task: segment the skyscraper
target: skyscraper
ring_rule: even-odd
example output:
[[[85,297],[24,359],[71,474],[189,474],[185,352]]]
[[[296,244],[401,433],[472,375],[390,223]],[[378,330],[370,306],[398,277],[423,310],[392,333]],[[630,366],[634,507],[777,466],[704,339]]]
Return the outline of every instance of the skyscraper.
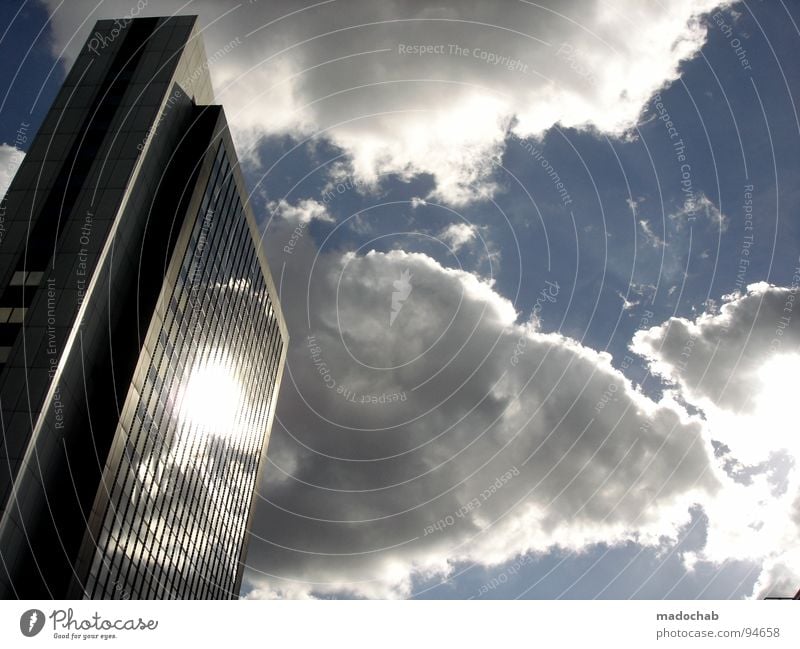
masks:
[[[221,106],[214,106],[207,60],[195,16],[99,21],[76,60],[1,204],[4,228],[0,234],[0,505],[0,597],[178,598],[224,598],[238,595],[255,490],[264,459],[289,339]]]

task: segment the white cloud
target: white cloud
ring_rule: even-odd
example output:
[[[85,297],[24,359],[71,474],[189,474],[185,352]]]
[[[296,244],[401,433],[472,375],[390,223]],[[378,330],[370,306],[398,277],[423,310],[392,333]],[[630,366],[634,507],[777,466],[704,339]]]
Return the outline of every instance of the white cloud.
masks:
[[[640,219],[638,222],[644,236],[646,243],[655,248],[663,247],[664,242],[652,229],[649,223],[646,219]]]
[[[486,282],[465,271],[446,268],[425,255],[396,251],[361,255],[324,254],[317,258],[312,284],[298,254],[288,257],[282,289],[292,295],[310,290],[307,314],[305,300],[287,301],[285,309],[294,338],[270,450],[263,495],[271,502],[260,509],[251,545],[247,583],[253,597],[348,595],[367,597],[408,596],[414,578],[450,574],[456,562],[496,565],[522,553],[544,551],[554,546],[578,551],[597,541],[611,544],[633,541],[656,547],[687,523],[691,506],[711,500],[727,478],[715,465],[701,419],[692,417],[669,397],[657,404],[640,393],[610,364],[610,357],[557,334],[544,333],[519,322],[514,306]],[[388,326],[395,280],[406,272],[413,286],[392,326]]]
[[[703,217],[713,226],[722,231],[726,231],[728,224],[728,217],[724,215],[714,203],[703,192],[698,192],[686,199],[682,207],[676,212],[670,215],[670,218],[676,221],[680,228],[686,221],[691,222],[695,220],[699,217]]]
[[[638,332],[634,338],[632,349],[649,359],[655,371],[678,384],[684,396],[707,410],[718,408],[742,414],[754,412],[769,376],[762,375],[765,365],[797,352],[800,341],[800,317],[793,315],[795,294],[792,288],[773,287],[763,282],[749,285],[745,295],[734,294],[726,297],[717,314],[703,314],[693,321],[674,317],[662,326]],[[758,461],[758,454],[771,447],[758,443],[753,450],[756,456],[748,457],[748,461]]]
[[[800,554],[795,550],[800,526],[800,466],[800,442],[796,433],[795,388],[800,370],[800,319],[796,310],[797,283],[787,289],[760,283],[748,286],[746,294],[728,296],[718,312],[705,313],[693,321],[673,317],[666,324],[636,333],[631,349],[647,357],[653,370],[675,383],[684,399],[703,411],[709,436],[726,446],[725,456],[734,469],[755,468],[750,484],[732,486],[704,506],[709,517],[708,541],[699,558],[720,563],[731,556],[764,562],[756,591],[757,596],[773,591],[793,595],[800,584]],[[788,459],[789,472],[779,481],[777,467],[779,459]]]
[[[12,180],[24,158],[25,154],[24,152],[11,145],[4,143],[0,145],[0,199],[5,195]]]
[[[327,137],[350,155],[353,175],[367,186],[376,185],[383,174],[394,173],[406,178],[422,173],[433,175],[436,184],[431,197],[458,205],[496,192],[493,177],[510,124],[518,137],[538,136],[556,124],[620,136],[634,126],[651,94],[678,77],[681,62],[695,56],[706,40],[706,28],[698,16],[723,3],[718,0],[678,0],[668,3],[559,1],[543,7],[522,3],[443,2],[436,5],[417,0],[402,3],[361,1],[320,5],[299,12],[295,2],[247,3],[226,14],[239,3],[199,0],[184,8],[183,0],[167,0],[144,12],[163,14],[180,9],[199,13],[204,25],[214,23],[205,36],[209,53],[238,36],[244,43],[210,67],[219,99],[226,107],[239,144],[252,155],[262,135],[289,132],[296,136]],[[95,5],[94,0],[79,0],[54,13],[55,51],[73,54],[96,17],[123,15],[130,8],[125,0],[113,0]],[[428,55],[411,54],[405,46],[436,46]],[[92,10],[89,21],[79,22]]]
[[[630,310],[636,306],[640,303],[638,300],[628,300],[621,292],[617,292],[618,296],[622,299],[623,302],[622,307],[624,311]]]
[[[448,225],[440,234],[439,238],[449,244],[453,252],[457,252],[465,245],[474,240],[477,235],[477,226],[461,222]]]
[[[274,202],[268,203],[268,208],[272,214],[280,217],[293,224],[307,224],[314,220],[333,222],[333,218],[329,214],[325,205],[313,199],[303,199],[292,205],[284,199]]]
[[[640,216],[640,211],[639,207],[644,199],[637,200],[628,198],[626,202],[631,211],[632,216],[636,220],[643,235],[646,244],[654,248],[658,248],[664,246],[664,240],[655,233],[652,227],[647,219]]]
[[[717,314],[705,314],[692,321],[677,319],[638,333],[631,345],[674,385],[657,403],[642,394],[611,366],[610,357],[557,334],[546,333],[519,321],[515,308],[488,283],[465,271],[446,268],[425,255],[397,252],[319,256],[310,286],[305,262],[297,254],[287,261],[283,290],[291,294],[311,290],[308,301],[291,302],[286,314],[295,336],[271,446],[262,507],[254,531],[246,583],[251,597],[407,597],[416,579],[453,576],[457,564],[499,565],[521,555],[557,548],[580,551],[594,544],[632,542],[660,548],[688,522],[690,507],[700,505],[708,519],[706,545],[683,556],[686,566],[741,558],[763,565],[754,595],[786,594],[800,575],[795,547],[800,519],[798,476],[793,463],[782,479],[775,469],[775,454],[797,452],[787,424],[790,411],[788,367],[764,365],[775,328],[793,290],[754,284],[745,296],[729,296]],[[394,281],[405,272],[411,277],[412,289],[392,327],[387,327]],[[800,344],[798,321],[783,329],[781,358]],[[772,408],[765,426],[765,412],[742,396],[745,389]],[[711,440],[724,443],[728,450],[715,458]],[[761,417],[733,429],[733,418]],[[683,402],[701,409],[702,415],[689,415]],[[750,480],[737,479],[735,472],[747,468]],[[683,361],[688,339],[693,340],[688,361]]]

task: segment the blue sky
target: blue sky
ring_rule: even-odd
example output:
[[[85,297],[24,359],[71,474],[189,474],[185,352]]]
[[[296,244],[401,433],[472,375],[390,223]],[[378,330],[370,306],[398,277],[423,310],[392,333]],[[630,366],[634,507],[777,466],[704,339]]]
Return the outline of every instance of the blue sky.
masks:
[[[415,366],[403,353],[440,321],[430,311],[447,307],[448,269],[459,269],[463,294],[441,335],[462,341],[452,323],[461,319],[464,301],[501,314],[506,299],[518,317],[488,331],[484,343],[466,334],[464,352],[448,350],[457,364],[484,369],[483,358],[501,353],[491,338],[530,336],[528,344],[609,353],[609,366],[592,356],[607,385],[626,378],[633,382],[623,390],[640,417],[658,419],[647,407],[671,393],[687,430],[696,426],[718,481],[751,484],[709,449],[730,445],[734,466],[751,466],[752,484],[777,489],[789,508],[774,519],[791,518],[794,469],[779,473],[777,457],[793,457],[786,447],[765,445],[763,462],[750,448],[740,456],[718,423],[737,410],[718,395],[719,386],[749,378],[746,365],[718,368],[716,355],[704,360],[705,385],[668,355],[669,333],[651,330],[651,346],[629,350],[635,334],[679,317],[693,322],[705,312],[707,328],[726,301],[745,314],[747,286],[759,282],[791,288],[798,263],[798,189],[800,130],[796,104],[800,81],[796,57],[800,11],[795,3],[747,2],[698,19],[683,5],[658,33],[667,44],[632,45],[621,61],[633,65],[652,50],[652,83],[618,87],[604,70],[616,61],[586,55],[595,89],[565,75],[515,98],[499,113],[490,104],[461,116],[473,94],[450,106],[451,80],[467,81],[488,97],[498,88],[513,95],[531,79],[484,68],[479,58],[464,67],[423,58],[397,78],[429,71],[439,90],[408,83],[402,94],[362,100],[357,83],[375,83],[404,65],[391,51],[363,55],[364,67],[331,65],[326,77],[301,74],[291,108],[259,96],[251,63],[293,42],[302,44],[290,54],[299,69],[318,62],[305,39],[319,31],[370,21],[355,10],[325,17],[325,7],[284,21],[285,30],[249,35],[248,23],[270,25],[271,13],[221,20],[205,34],[207,51],[246,33],[248,46],[210,70],[239,146],[273,269],[292,328],[292,347],[254,529],[244,593],[253,596],[483,598],[740,598],[782,587],[793,565],[780,548],[740,551],[726,535],[734,523],[692,490],[706,479],[699,472],[663,504],[657,494],[652,515],[641,512],[607,527],[606,519],[556,525],[538,536],[528,512],[506,527],[479,521],[463,536],[447,530],[430,542],[397,511],[415,510],[430,525],[453,510],[426,505],[465,478],[466,467],[487,466],[505,433],[487,444],[474,427],[495,412],[466,388],[453,409],[442,404],[420,430],[411,425],[430,395],[379,410],[339,408],[308,362],[307,335],[316,336],[332,368],[351,382],[404,392],[440,366],[435,353],[421,353],[432,365],[370,374],[368,367]],[[79,19],[58,14],[48,22],[48,6],[7,2],[0,9],[3,25],[15,21],[2,40],[0,141],[13,145],[20,123],[39,124],[66,71],[55,57]],[[565,63],[554,46],[544,54],[517,36],[433,22],[413,42],[466,42],[503,53],[505,45],[540,71]],[[438,140],[438,133],[407,117],[372,119],[370,111],[419,105],[441,132],[455,122],[475,148],[453,158],[426,147],[399,147],[393,138]],[[407,309],[419,320],[375,335],[367,315],[404,262],[413,271]],[[366,26],[331,45],[329,59],[409,39],[407,31],[375,33]],[[775,318],[737,322],[730,329],[750,326],[753,359],[760,356]],[[451,425],[461,426],[458,439],[424,457],[406,440],[435,439]],[[450,454],[463,469],[428,482],[410,476]],[[598,113],[610,113],[608,93],[619,92],[620,127],[606,125]],[[530,495],[491,512],[508,520],[533,502]],[[603,393],[590,376],[585,383],[555,381],[566,399],[579,387]],[[504,403],[504,413],[540,402],[526,392]],[[484,475],[488,482],[521,460],[512,454]],[[408,16],[437,16],[437,8],[409,2]],[[556,20],[553,43],[581,38]],[[220,10],[200,1],[196,7],[206,25]],[[670,45],[680,37],[697,45],[680,57]],[[796,321],[790,325],[783,351],[796,351]],[[548,423],[525,429],[532,438],[560,427]],[[549,104],[561,82],[579,89]],[[491,288],[492,296],[472,291],[471,277]],[[456,416],[478,403],[477,409],[462,427]],[[538,100],[556,116],[550,123],[537,112]],[[284,248],[298,225],[303,230],[291,252]],[[768,304],[772,290],[763,286],[754,298]],[[684,460],[664,456],[663,474]],[[541,301],[542,290],[558,285],[554,300]],[[553,6],[575,16],[581,13],[569,2]],[[673,374],[653,375],[657,364],[669,364]],[[405,460],[367,462],[395,452]],[[425,294],[424,310],[413,312],[415,298]],[[415,487],[391,488],[398,475]],[[675,75],[659,64],[675,56]],[[455,503],[469,503],[471,491],[460,491]],[[482,18],[450,7],[464,21]],[[585,473],[564,467],[578,485]],[[670,482],[653,468],[655,486]],[[303,105],[308,98],[320,101],[310,113]],[[348,101],[326,98],[339,88]],[[447,231],[460,224],[463,242]],[[503,117],[499,132],[485,125]],[[534,309],[540,320],[524,330]],[[534,519],[546,529],[550,513]],[[476,550],[462,549],[476,534]],[[368,144],[384,151],[372,158]],[[340,126],[349,114],[356,126]]]

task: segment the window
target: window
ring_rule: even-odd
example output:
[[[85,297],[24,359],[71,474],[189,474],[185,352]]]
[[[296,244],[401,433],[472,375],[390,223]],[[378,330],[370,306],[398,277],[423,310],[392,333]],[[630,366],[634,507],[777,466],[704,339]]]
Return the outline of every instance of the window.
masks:
[[[24,284],[24,280],[26,273],[23,271],[16,271],[13,275],[9,285],[14,286],[21,286]]]
[[[16,271],[13,275],[9,285],[14,286],[23,286],[33,287],[38,286],[41,281],[44,274],[42,271],[34,271],[30,272],[22,271]]]
[[[19,324],[23,322],[28,308],[14,308],[8,320],[9,323]]]
[[[44,275],[43,271],[36,271],[34,272],[29,272],[25,281],[25,285],[29,287],[34,287],[39,285]]]
[[[0,324],[8,322],[9,319],[14,308],[6,307],[0,307]]]

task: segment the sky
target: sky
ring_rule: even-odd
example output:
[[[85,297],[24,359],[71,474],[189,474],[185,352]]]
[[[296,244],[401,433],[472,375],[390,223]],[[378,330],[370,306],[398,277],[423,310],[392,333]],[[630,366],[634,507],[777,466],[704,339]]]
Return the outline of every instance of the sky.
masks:
[[[353,0],[248,2],[168,1],[3,2],[0,47],[0,192],[4,189],[95,19],[131,15],[199,14],[217,98],[227,113],[292,338],[250,540],[242,596],[252,598],[744,598],[793,594],[800,585],[800,446],[793,401],[800,356],[798,189],[800,135],[797,2],[604,2]]]

